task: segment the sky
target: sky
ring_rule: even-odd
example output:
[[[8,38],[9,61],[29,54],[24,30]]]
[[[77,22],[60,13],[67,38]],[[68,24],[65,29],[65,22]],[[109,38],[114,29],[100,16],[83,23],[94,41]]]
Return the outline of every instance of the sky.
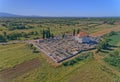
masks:
[[[120,16],[120,0],[0,0],[0,12],[4,12],[9,13],[20,15],[29,15],[46,16],[66,16],[79,17],[83,16],[81,17],[99,17],[108,16],[106,17],[111,16]]]

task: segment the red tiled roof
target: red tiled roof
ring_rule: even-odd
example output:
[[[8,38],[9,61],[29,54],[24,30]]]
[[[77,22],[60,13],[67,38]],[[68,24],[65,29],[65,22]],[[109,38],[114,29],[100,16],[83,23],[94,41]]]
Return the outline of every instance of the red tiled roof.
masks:
[[[82,31],[80,32],[78,32],[80,33],[76,35],[79,37],[89,36],[88,35],[88,34]]]

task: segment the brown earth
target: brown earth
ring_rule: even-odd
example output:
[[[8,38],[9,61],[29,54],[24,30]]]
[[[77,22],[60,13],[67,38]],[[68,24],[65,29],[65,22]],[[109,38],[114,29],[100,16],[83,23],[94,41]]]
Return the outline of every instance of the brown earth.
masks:
[[[101,36],[108,33],[112,31],[120,31],[120,26],[115,26],[117,27],[113,27],[108,29],[109,28],[96,32],[95,32],[89,35],[92,36]]]
[[[36,68],[40,66],[40,60],[38,58],[34,58],[36,59],[33,59],[29,61],[25,62],[15,66],[16,67],[6,69],[0,72],[0,82],[8,82],[8,81],[13,79],[14,78],[23,74],[24,73]]]

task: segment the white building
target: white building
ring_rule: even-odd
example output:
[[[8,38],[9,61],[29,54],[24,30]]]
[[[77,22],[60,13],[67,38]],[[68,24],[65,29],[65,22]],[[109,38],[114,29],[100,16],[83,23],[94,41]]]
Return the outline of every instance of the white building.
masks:
[[[83,32],[81,32],[75,36],[75,40],[79,42],[77,43],[90,43],[91,41],[91,40],[87,33]]]

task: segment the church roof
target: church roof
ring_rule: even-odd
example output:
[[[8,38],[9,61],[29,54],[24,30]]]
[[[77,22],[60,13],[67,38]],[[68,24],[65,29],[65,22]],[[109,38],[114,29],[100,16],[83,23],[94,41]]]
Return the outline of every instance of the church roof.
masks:
[[[78,32],[80,33],[76,35],[79,37],[84,37],[89,35],[85,32],[81,31],[82,32]]]

